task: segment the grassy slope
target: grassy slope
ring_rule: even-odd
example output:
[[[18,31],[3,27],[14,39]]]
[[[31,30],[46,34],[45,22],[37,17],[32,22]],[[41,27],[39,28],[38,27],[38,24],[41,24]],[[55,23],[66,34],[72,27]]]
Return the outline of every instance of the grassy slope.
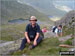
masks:
[[[43,39],[45,40],[38,46],[36,46],[38,47],[32,50],[28,50],[28,47],[27,47],[21,52],[18,51],[13,53],[14,56],[17,55],[23,54],[24,53],[28,55],[34,56],[35,55],[54,55],[52,56],[56,55],[54,56],[59,56],[58,52],[62,49],[63,50],[68,50],[65,48],[61,48],[57,46],[60,44],[60,43],[57,38],[51,38],[47,39]],[[22,24],[18,25],[14,24],[16,25],[2,25],[1,28],[3,29],[0,30],[1,32],[1,40],[5,40],[9,41],[18,39],[19,38],[24,37],[24,34],[26,24],[24,24],[20,25]],[[42,16],[38,16],[40,20],[41,17],[42,21],[44,17]],[[71,30],[70,29],[68,33],[67,31],[65,35],[68,35],[66,34],[70,33]],[[22,31],[23,33],[19,32]],[[40,15],[39,12],[38,14]],[[33,12],[33,14],[34,14],[34,13]],[[30,15],[29,14],[29,16],[30,16]],[[26,16],[25,15],[25,17],[26,17]],[[13,19],[13,18],[12,17],[12,19]],[[45,17],[45,19],[46,19],[46,18]],[[65,31],[64,30],[64,32],[65,32]],[[41,50],[40,51],[40,49],[41,49]]]
[[[53,55],[56,54],[57,56],[60,49],[58,46],[60,42],[59,42],[57,38],[51,38],[47,39],[44,39],[42,43],[39,44],[41,45],[39,45],[35,48],[31,50],[28,50],[28,44],[25,49],[21,52],[18,51],[13,53],[13,55],[20,55],[24,53],[25,54],[33,56],[36,55],[34,56],[39,55]],[[54,41],[53,42],[53,40],[54,40]],[[57,44],[56,45],[56,43],[57,43]]]
[[[43,55],[47,56],[45,55],[56,56],[60,56],[59,53],[60,50],[65,51],[69,49],[67,48],[63,48],[59,47],[59,44],[62,42],[59,42],[58,38],[49,38],[45,39],[35,48],[31,50],[28,49],[28,44],[26,47],[23,51],[17,51],[11,54],[14,55],[12,56],[25,54],[27,55],[34,56],[38,56],[39,54],[39,56]]]
[[[73,29],[74,31],[73,27],[69,28],[68,29],[65,25],[63,28],[63,34],[64,36],[69,35],[74,33],[74,32]]]
[[[24,33],[26,24],[19,24],[21,25],[17,24],[12,24],[14,25],[2,25],[1,28],[1,32],[0,30],[1,34],[1,38],[0,36],[1,40],[5,40],[9,41],[16,40],[16,39],[24,37]]]
[[[68,50],[68,48],[61,48],[61,47],[59,47],[59,44],[61,44],[61,42],[59,42],[59,40],[57,38],[47,38],[47,39],[44,39],[44,41],[40,45],[37,46],[38,47],[32,50],[28,50],[28,44],[26,47],[22,52],[17,51],[17,52],[12,53],[13,56],[15,56],[15,55],[27,54],[28,55],[34,56],[35,55],[36,56],[36,55],[50,55],[51,56],[53,55],[53,56],[59,56],[59,52],[61,49],[63,52],[64,50]],[[20,33],[20,31],[23,31],[24,32],[25,31],[25,26],[26,26],[26,24],[12,24],[12,25],[8,25],[8,26],[7,25],[2,25],[2,30],[1,31],[2,31],[2,34],[1,34],[2,36],[1,36],[1,40],[7,40],[7,41],[15,40],[19,38],[24,37],[24,33]],[[65,32],[65,30],[63,32],[67,33],[64,36],[68,35],[69,32],[72,33],[72,30],[71,29],[68,29],[69,31],[67,31]],[[71,44],[72,42],[70,42],[69,41],[68,42],[67,41],[63,43],[68,44],[68,43]],[[16,36],[13,36],[13,33],[16,34]],[[41,27],[43,26],[41,25]],[[14,39],[13,37],[15,37]],[[65,28],[62,28],[65,29]],[[10,33],[11,33],[11,36]],[[18,38],[17,38],[18,35]],[[18,32],[17,31],[18,31]],[[70,31],[71,31],[71,32]],[[44,45],[43,45],[44,44]],[[40,50],[41,49],[41,50]]]
[[[40,45],[37,46],[38,47],[32,50],[28,50],[28,44],[26,47],[22,52],[17,51],[17,52],[12,53],[13,56],[15,56],[15,55],[27,54],[28,55],[34,56],[34,55],[53,55],[53,56],[59,56],[59,52],[60,50],[68,50],[66,48],[60,48],[59,45],[62,42],[59,42],[59,40],[57,38],[48,38],[43,40],[43,42]],[[1,36],[1,40],[7,40],[8,41],[16,40],[17,39],[22,37],[24,37],[24,31],[25,31],[26,24],[20,24],[20,25],[19,24],[8,25],[8,26],[7,25],[2,25],[2,30],[1,30],[1,34],[2,36]],[[23,33],[20,33],[21,30]],[[17,30],[19,31],[17,32]],[[15,34],[13,35],[13,34]],[[42,26],[41,26],[42,27]],[[15,35],[15,36],[14,35]],[[41,49],[41,50],[40,50]]]
[[[25,28],[27,24],[26,23],[24,24],[15,24],[17,23],[13,24],[1,25],[1,30],[0,31],[1,35],[0,39],[2,40],[11,41],[16,40],[20,38],[24,37]],[[46,25],[42,26],[44,25],[39,25],[41,26],[41,29],[45,26],[49,27]]]
[[[68,29],[65,25],[63,28],[63,36],[69,35],[73,35],[71,36],[73,37],[64,42],[64,44],[72,45],[72,41],[74,38],[73,33],[74,35],[74,28],[73,27],[69,28]]]
[[[42,43],[35,48],[36,49],[30,50],[28,48],[28,44],[26,47],[22,52],[18,51],[17,51],[11,54],[14,55],[12,56],[24,54],[33,56],[36,55],[34,56],[41,55],[48,55],[53,56],[51,55],[56,56],[60,56],[59,53],[60,50],[65,51],[63,50],[68,50],[68,48],[63,48],[59,47],[59,43],[60,44],[63,42],[59,42],[58,38],[46,38],[48,39],[44,39]],[[5,40],[9,41],[18,39],[19,38],[24,37],[24,33],[26,25],[27,24],[14,24],[12,25],[7,25],[9,26],[5,25],[2,25],[2,31],[1,29],[2,33],[1,36],[2,34],[1,39],[1,40]],[[68,42],[65,42],[65,44],[68,44]],[[23,33],[20,33],[21,30]],[[13,32],[14,34],[15,36],[13,36]],[[11,36],[10,34],[11,32]],[[42,27],[42,26],[41,25],[41,27]],[[16,34],[17,35],[15,35],[15,34]],[[18,37],[17,38],[17,36],[18,36]],[[14,37],[15,37],[15,38],[14,39]]]
[[[62,51],[66,51],[70,48],[67,48],[59,47],[59,44],[62,44],[60,43],[65,44],[72,45],[72,39],[75,39],[73,38],[72,38],[62,43],[63,42],[59,42],[58,38],[46,38],[48,39],[44,39],[42,43],[35,48],[36,49],[30,50],[28,48],[28,44],[26,47],[23,51],[19,52],[21,51],[17,51],[11,54],[14,55],[12,56],[25,54],[28,55],[32,56],[36,55],[35,56],[39,55],[39,56],[43,55],[47,56],[45,55],[56,56],[60,56],[59,53],[60,49]],[[74,29],[68,29],[68,31],[65,31],[65,27],[63,28],[64,32],[63,30],[64,34],[64,36],[71,34],[73,31],[72,30]]]

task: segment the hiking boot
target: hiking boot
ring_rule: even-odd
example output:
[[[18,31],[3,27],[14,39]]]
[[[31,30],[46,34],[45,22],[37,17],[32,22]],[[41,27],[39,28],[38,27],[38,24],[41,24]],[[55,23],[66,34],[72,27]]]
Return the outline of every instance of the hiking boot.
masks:
[[[32,45],[31,46],[30,44],[29,49],[32,50]]]

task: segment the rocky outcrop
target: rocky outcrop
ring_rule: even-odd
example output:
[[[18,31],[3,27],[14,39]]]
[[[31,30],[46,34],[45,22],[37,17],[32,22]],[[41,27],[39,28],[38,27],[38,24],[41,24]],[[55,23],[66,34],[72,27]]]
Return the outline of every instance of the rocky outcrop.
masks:
[[[62,18],[62,19],[56,22],[56,25],[61,25],[59,24],[65,25],[70,27],[73,22],[75,22],[75,10],[74,10],[72,11],[71,11],[68,13],[63,17]]]
[[[70,36],[72,35],[69,35],[64,37],[58,38],[60,39],[58,40],[63,42],[73,37]]]
[[[20,46],[21,42],[23,38],[19,39],[15,41],[11,41],[3,43],[0,44],[0,51],[1,49],[0,53],[2,56],[7,55],[13,52],[18,50]]]
[[[47,38],[56,37],[56,35],[51,31],[46,31],[48,32],[44,33],[44,37]]]

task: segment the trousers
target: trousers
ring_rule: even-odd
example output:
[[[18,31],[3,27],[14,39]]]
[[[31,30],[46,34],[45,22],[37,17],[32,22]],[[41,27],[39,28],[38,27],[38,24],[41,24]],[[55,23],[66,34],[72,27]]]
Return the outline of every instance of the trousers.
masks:
[[[28,39],[24,38],[21,43],[20,50],[23,50],[25,48],[27,41],[27,40]],[[43,37],[38,37],[37,42],[36,40],[37,44],[37,45],[42,41]],[[30,38],[29,37],[30,41],[34,41],[34,38]],[[33,48],[36,46],[32,45],[32,49]]]

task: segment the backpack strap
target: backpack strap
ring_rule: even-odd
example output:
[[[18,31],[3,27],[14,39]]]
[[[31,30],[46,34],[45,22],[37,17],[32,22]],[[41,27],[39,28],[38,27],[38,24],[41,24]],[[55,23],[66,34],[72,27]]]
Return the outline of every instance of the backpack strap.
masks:
[[[39,25],[36,23],[34,31],[36,29],[38,28],[35,28]],[[29,30],[31,26],[31,22],[29,25]]]

